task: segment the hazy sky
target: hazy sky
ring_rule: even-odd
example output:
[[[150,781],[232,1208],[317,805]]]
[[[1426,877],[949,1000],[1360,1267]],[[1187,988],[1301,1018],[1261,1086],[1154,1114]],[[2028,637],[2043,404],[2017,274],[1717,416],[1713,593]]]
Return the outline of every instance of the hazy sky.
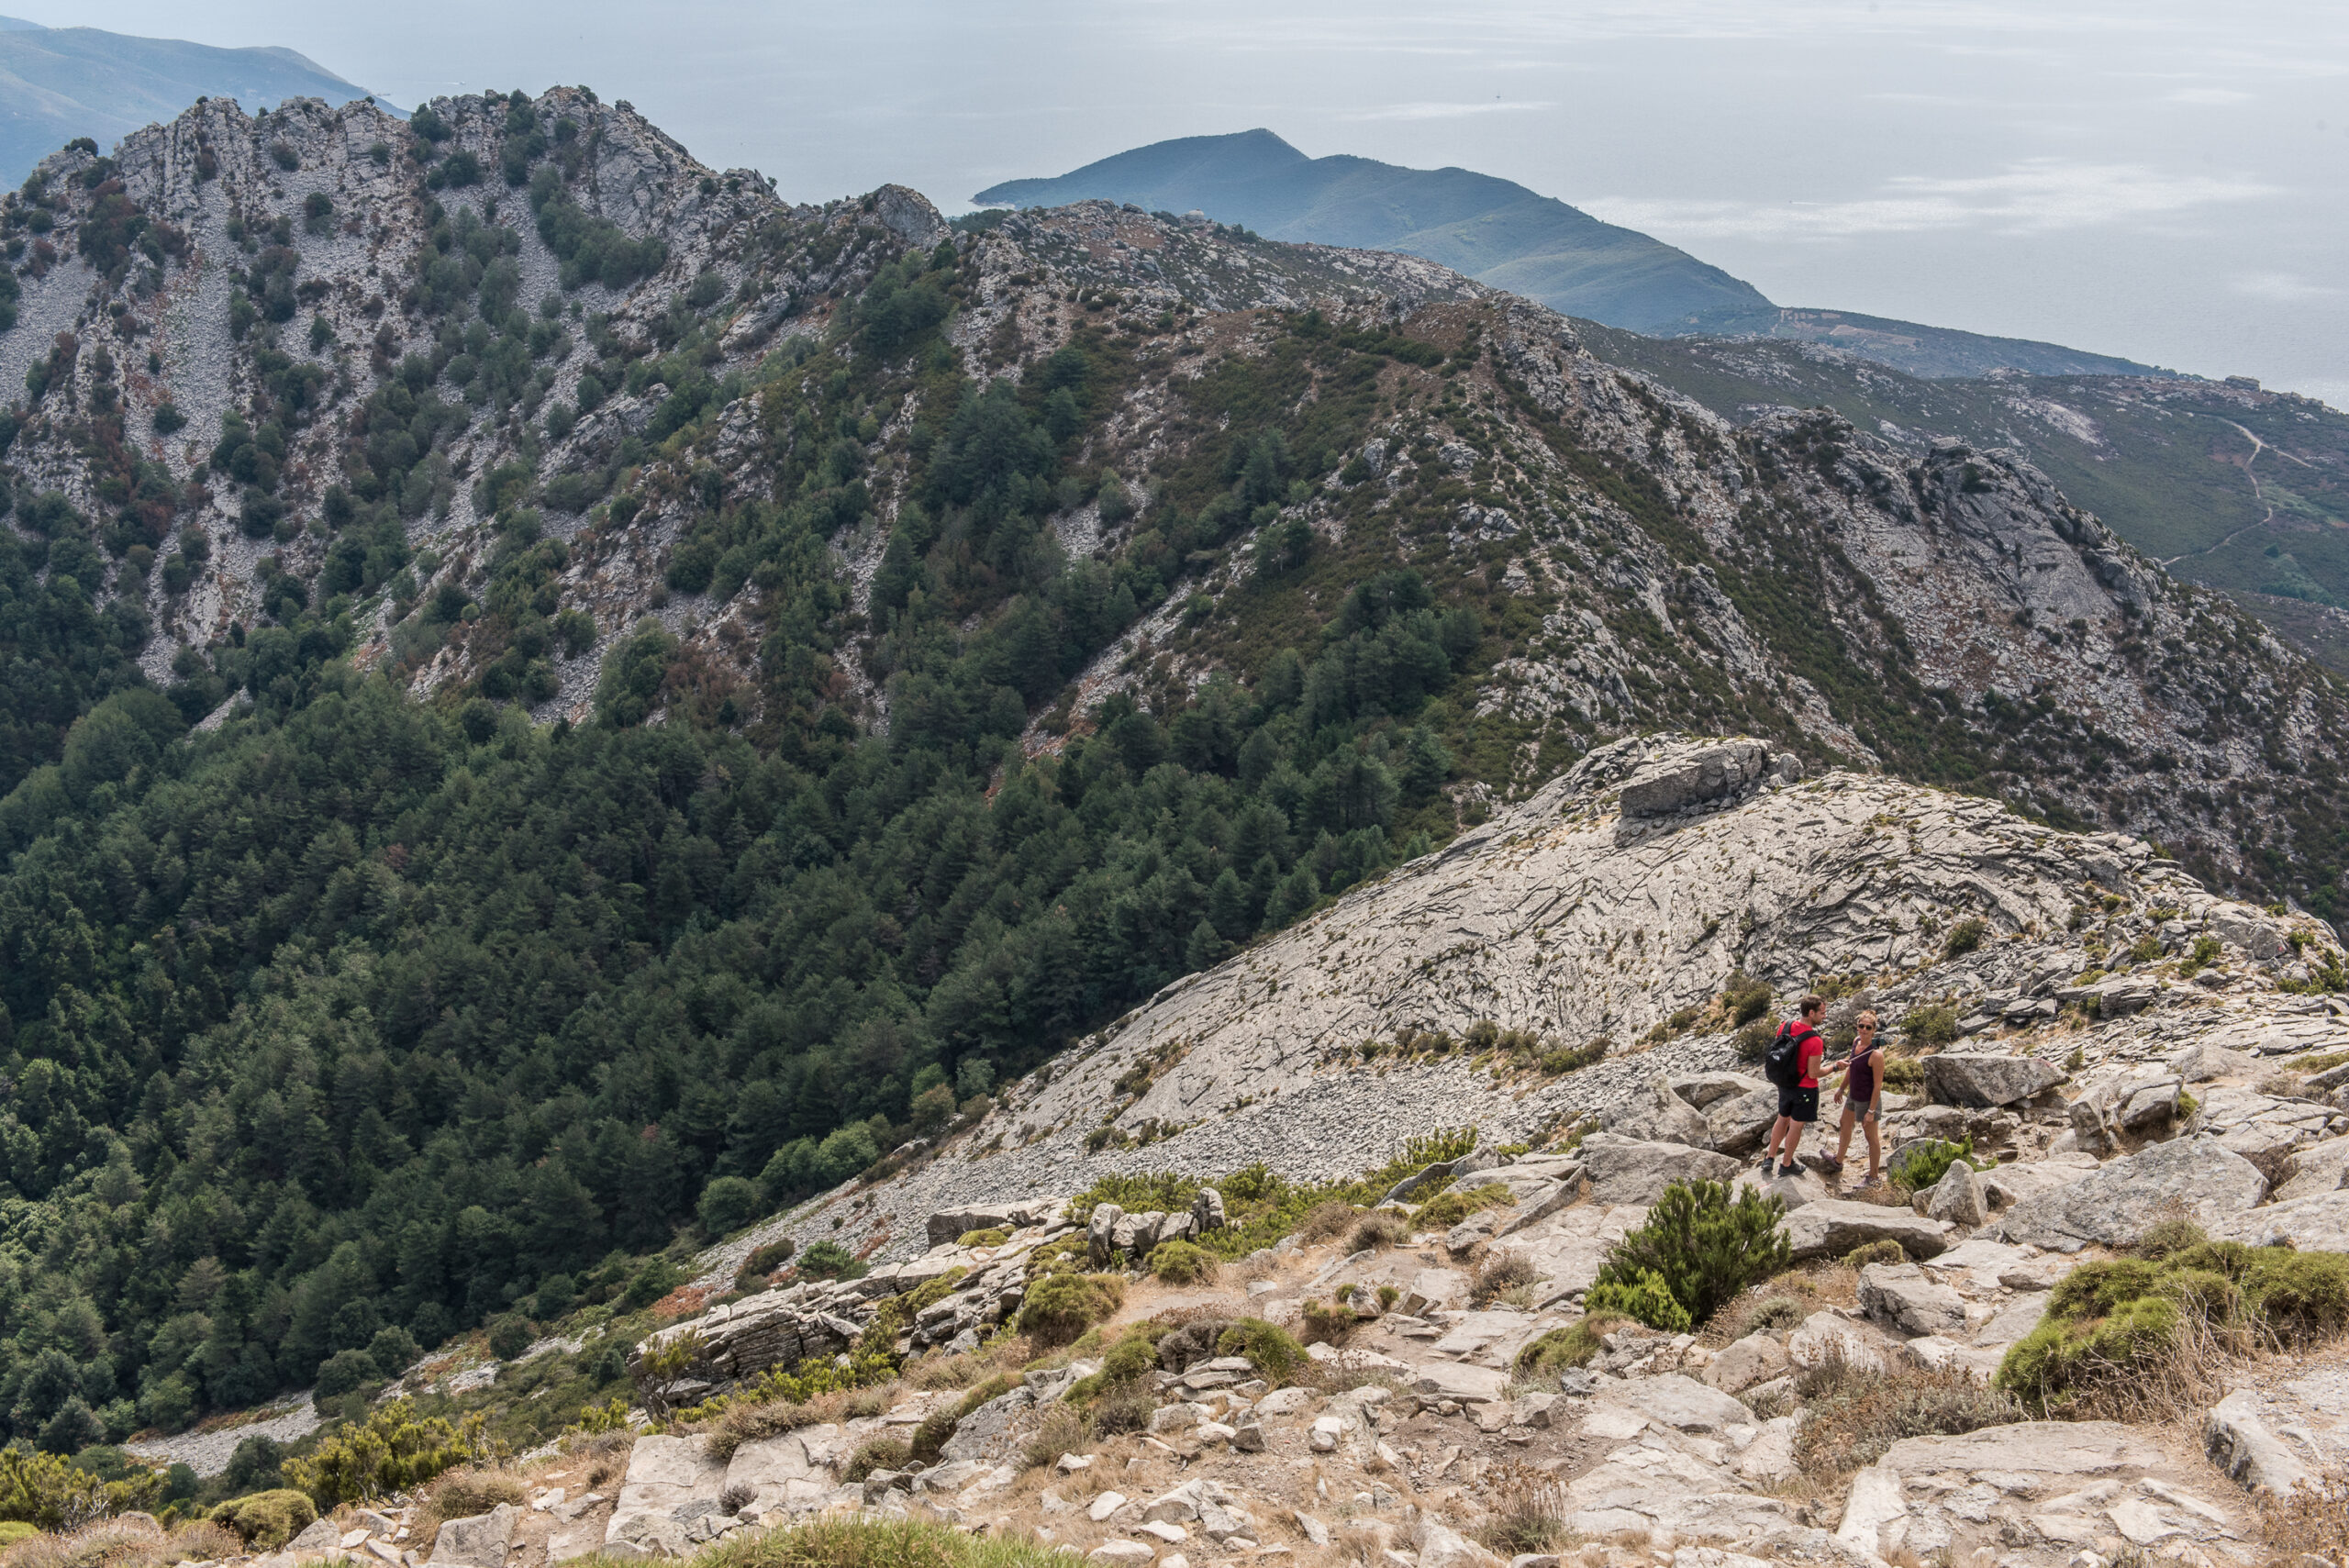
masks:
[[[2324,4],[1680,0],[1665,4],[1400,5],[1388,0],[1013,0],[997,3],[728,4],[718,0],[467,0],[362,6],[260,0],[13,0],[25,17],[229,45],[284,44],[403,105],[440,93],[578,82],[632,102],[707,163],[760,168],[788,195],[817,199],[901,181],[954,211],[992,181],[1053,173],[1154,139],[1268,127],[1313,155],[1340,151],[1497,173],[1669,240],[1751,281],[1774,299],[2056,341],[2210,374],[2246,373],[2349,405],[2349,6]]]

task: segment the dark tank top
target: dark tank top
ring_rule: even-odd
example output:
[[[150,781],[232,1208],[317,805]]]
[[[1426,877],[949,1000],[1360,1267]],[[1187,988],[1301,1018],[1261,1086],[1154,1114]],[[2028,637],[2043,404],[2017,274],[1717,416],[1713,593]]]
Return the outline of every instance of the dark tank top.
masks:
[[[1846,1094],[1849,1100],[1864,1104],[1873,1099],[1875,1092],[1875,1071],[1870,1059],[1876,1048],[1872,1047],[1866,1051],[1854,1050],[1847,1079]]]

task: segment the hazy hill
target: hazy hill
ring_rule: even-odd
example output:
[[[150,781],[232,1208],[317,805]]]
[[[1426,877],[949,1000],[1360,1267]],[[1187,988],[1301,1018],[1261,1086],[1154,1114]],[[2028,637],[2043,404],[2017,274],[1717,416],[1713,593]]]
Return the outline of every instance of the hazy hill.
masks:
[[[133,37],[89,28],[51,28],[16,18],[0,17],[0,183],[17,184],[39,159],[77,137],[90,137],[106,149],[122,136],[151,121],[168,120],[204,95],[231,97],[251,111],[295,96],[316,96],[334,105],[366,95],[366,91],[290,50],[273,48],[224,49],[175,39]]]
[[[985,204],[1048,207],[1096,197],[1178,213],[1194,209],[1278,239],[1418,254],[1565,312],[1648,332],[1703,312],[1770,310],[1769,302],[1749,284],[1641,233],[1609,224],[1505,180],[1456,168],[1420,171],[1342,154],[1313,160],[1265,128],[1228,135],[1178,139],[1123,152],[1053,179],[1026,179],[997,184],[973,198]]]
[[[1311,159],[1267,129],[1178,139],[1121,152],[1056,178],[1011,180],[976,194],[977,203],[1035,207],[1099,198],[1177,213],[1192,210],[1279,239],[1417,254],[1570,315],[1646,334],[1745,334],[1826,342],[1922,377],[1978,375],[2003,367],[2043,374],[2149,374],[2153,367],[2043,342],[1993,337],[1840,311],[1778,307],[1748,284],[1648,236],[1602,221],[1512,182],[1457,168],[1419,171],[1344,154]]]

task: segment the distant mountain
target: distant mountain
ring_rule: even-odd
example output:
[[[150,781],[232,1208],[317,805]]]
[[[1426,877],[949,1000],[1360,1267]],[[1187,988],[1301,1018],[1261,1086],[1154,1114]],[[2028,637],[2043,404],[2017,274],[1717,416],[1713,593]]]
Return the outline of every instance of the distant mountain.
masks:
[[[297,52],[280,48],[223,49],[174,39],[140,38],[84,28],[51,28],[13,17],[0,17],[0,183],[14,186],[46,155],[76,138],[90,137],[104,149],[145,124],[172,119],[202,96],[231,97],[250,111],[297,96],[316,96],[334,106],[368,95],[365,89],[331,73]]]
[[[1017,180],[980,192],[973,200],[988,205],[1050,207],[1097,197],[1178,213],[1195,209],[1275,239],[1414,253],[1568,313],[1641,331],[1655,331],[1707,313],[1767,313],[1776,307],[1750,284],[1642,233],[1609,224],[1511,182],[1456,168],[1420,171],[1343,154],[1314,159],[1262,128],[1235,134],[1180,139],[1126,151],[1054,179]]]
[[[1043,207],[1100,198],[1176,214],[1192,210],[1282,239],[1417,254],[1565,313],[1651,336],[1747,335],[1825,342],[1920,377],[1975,376],[2005,367],[2042,374],[2158,374],[2153,367],[2043,342],[1991,337],[1840,311],[1781,308],[1744,281],[1642,233],[1610,224],[1509,181],[1461,169],[1417,170],[1342,154],[1311,159],[1268,129],[1179,139],[1125,151],[1052,179],[1021,179],[996,184],[971,198],[982,205]]]

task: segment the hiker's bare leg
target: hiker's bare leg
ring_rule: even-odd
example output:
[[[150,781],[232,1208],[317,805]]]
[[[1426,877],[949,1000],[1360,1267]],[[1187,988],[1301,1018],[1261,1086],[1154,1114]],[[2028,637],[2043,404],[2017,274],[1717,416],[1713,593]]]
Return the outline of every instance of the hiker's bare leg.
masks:
[[[1846,1156],[1855,1117],[1856,1106],[1848,1098],[1844,1103],[1840,1124],[1838,1141],[1834,1159],[1839,1166]]]
[[[1878,1120],[1872,1117],[1866,1119],[1864,1125],[1869,1154],[1869,1179],[1873,1181],[1878,1178],[1881,1168],[1880,1135]]]

